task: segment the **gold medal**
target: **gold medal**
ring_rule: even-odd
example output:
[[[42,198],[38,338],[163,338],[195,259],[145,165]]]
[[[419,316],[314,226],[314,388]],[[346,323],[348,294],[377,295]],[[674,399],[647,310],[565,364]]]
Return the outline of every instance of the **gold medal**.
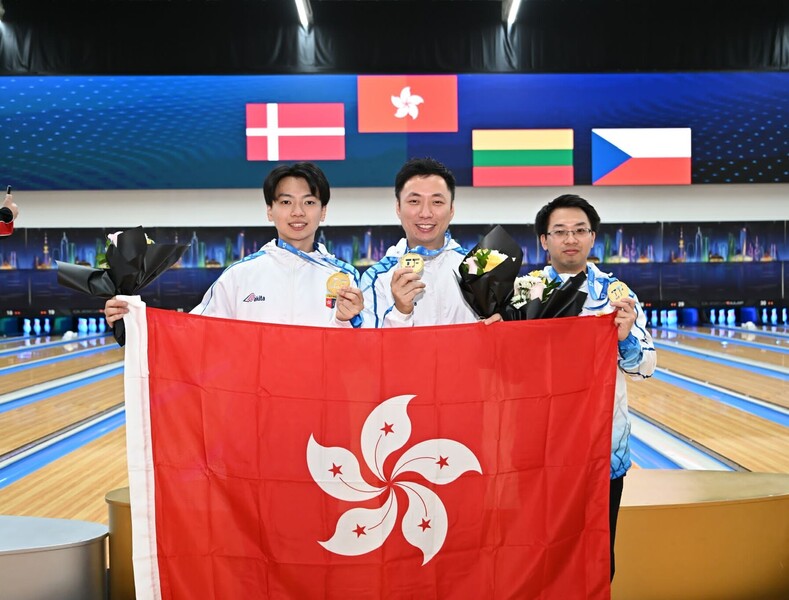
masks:
[[[608,300],[612,302],[621,300],[628,297],[630,293],[629,287],[624,283],[620,281],[616,281],[609,285],[607,294]]]
[[[350,277],[347,273],[342,272],[338,272],[333,274],[328,278],[326,286],[327,288],[328,296],[336,298],[341,288],[350,287],[351,282]]]
[[[408,253],[399,258],[399,264],[401,268],[411,268],[413,272],[418,274],[422,272],[424,268],[424,260],[421,255],[414,253]]]

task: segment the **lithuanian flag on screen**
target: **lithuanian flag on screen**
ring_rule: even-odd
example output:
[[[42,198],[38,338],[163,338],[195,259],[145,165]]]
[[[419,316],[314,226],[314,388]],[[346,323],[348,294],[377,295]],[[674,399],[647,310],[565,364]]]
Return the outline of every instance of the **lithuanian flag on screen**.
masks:
[[[552,186],[573,185],[573,129],[515,129],[513,130],[472,130],[473,167],[473,186],[478,187],[509,186]]]

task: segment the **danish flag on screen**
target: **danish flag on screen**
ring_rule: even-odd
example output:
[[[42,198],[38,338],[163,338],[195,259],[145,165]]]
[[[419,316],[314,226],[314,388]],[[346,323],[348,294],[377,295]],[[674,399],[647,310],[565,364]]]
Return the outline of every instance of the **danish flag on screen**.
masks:
[[[345,150],[344,103],[255,103],[246,105],[247,160],[254,161],[307,160],[345,160]]]
[[[400,132],[404,133],[429,132],[458,132],[458,122],[457,75],[396,75],[394,76],[361,76],[357,77],[359,131],[363,133],[380,132]]]

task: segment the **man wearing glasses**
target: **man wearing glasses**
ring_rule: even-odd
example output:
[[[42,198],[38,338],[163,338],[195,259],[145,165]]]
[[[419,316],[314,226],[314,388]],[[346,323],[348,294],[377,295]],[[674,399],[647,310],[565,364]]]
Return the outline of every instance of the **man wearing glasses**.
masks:
[[[635,294],[628,290],[628,296],[611,302],[607,295],[609,287],[617,278],[602,272],[593,264],[587,262],[600,222],[599,214],[586,200],[576,195],[567,194],[556,198],[541,209],[535,219],[536,232],[543,248],[548,254],[551,264],[544,270],[550,279],[560,278],[564,280],[585,270],[587,278],[581,290],[588,292],[581,315],[593,315],[617,311],[615,322],[618,339],[618,369],[616,378],[610,474],[611,479],[609,508],[611,551],[611,580],[614,574],[614,540],[624,477],[631,464],[629,445],[630,424],[627,405],[626,374],[633,379],[647,379],[655,370],[656,356],[652,339],[646,328],[646,318]]]

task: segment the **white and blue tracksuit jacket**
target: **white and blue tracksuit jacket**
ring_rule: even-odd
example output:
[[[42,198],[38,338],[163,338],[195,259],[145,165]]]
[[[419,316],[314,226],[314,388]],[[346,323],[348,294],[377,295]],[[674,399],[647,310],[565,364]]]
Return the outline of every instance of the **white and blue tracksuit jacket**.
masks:
[[[280,240],[273,240],[254,253],[228,267],[208,290],[199,305],[192,310],[193,314],[270,323],[331,327],[361,327],[361,315],[348,322],[336,320],[336,309],[330,299],[327,303],[327,280],[335,272],[345,272],[351,277],[351,287],[360,287],[359,272],[352,266],[328,253],[323,244],[316,244],[313,252],[305,253]]]
[[[623,476],[631,466],[629,439],[631,426],[628,413],[626,381],[625,375],[636,380],[649,378],[654,372],[656,365],[656,354],[651,336],[647,330],[647,319],[635,293],[631,290],[630,297],[635,299],[636,320],[628,337],[618,343],[618,370],[616,376],[610,475],[611,479]],[[588,295],[580,316],[606,314],[614,311],[615,307],[611,306],[607,297],[608,286],[618,279],[610,274],[604,273],[591,263],[587,263],[587,279],[580,291],[586,291]],[[565,279],[571,275],[558,275],[552,267],[546,266],[544,270],[550,281],[558,277]]]
[[[476,322],[479,318],[464,299],[458,284],[458,268],[467,252],[446,233],[443,247],[433,251],[422,247],[408,248],[406,239],[401,239],[398,244],[389,248],[384,258],[364,272],[361,281],[361,289],[364,295],[363,327],[401,327],[455,324]],[[426,285],[424,291],[416,297],[413,313],[406,315],[397,310],[391,290],[392,273],[399,268],[398,259],[408,252],[420,254],[424,260],[424,269],[420,278]]]

